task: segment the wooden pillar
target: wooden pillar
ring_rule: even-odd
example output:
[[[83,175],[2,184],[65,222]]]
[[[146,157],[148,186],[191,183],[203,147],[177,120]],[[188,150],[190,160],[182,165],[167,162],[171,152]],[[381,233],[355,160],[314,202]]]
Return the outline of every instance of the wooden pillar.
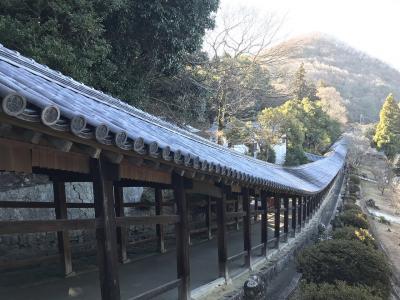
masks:
[[[161,253],[165,253],[165,242],[164,231],[164,227],[161,223],[156,225],[157,243],[157,250]],[[162,190],[159,188],[155,188],[155,211],[156,215],[162,215],[162,200],[163,202],[162,194]]]
[[[314,215],[315,207],[315,197],[314,195],[310,197],[310,203],[311,201],[310,210],[310,218]]]
[[[267,199],[267,195],[265,191],[261,191],[260,197],[261,203],[261,207],[263,211],[261,222],[261,242],[263,243],[262,254],[265,257],[267,254],[268,231],[268,224],[267,215],[268,211],[267,210],[268,206]]]
[[[235,205],[235,212],[238,212],[239,210],[239,197],[241,196],[236,196]],[[239,222],[239,217],[237,217],[235,218],[236,224],[236,230],[238,231],[240,229]]]
[[[211,202],[212,198],[209,196],[208,195],[207,205],[206,220],[206,224],[208,236],[208,239],[211,240],[212,238],[212,217]]]
[[[117,240],[119,247],[119,258],[121,263],[126,263],[128,262],[127,249],[128,235],[128,231],[126,227],[124,226],[119,226],[121,227],[117,227]],[[115,208],[116,216],[119,217],[124,217],[124,210],[123,191],[123,187],[117,186],[117,184],[114,188]]]
[[[108,163],[95,159],[90,160],[91,175],[93,179],[94,204],[95,208],[95,215],[99,226],[96,228],[97,254],[100,282],[102,300],[120,300],[120,293],[118,267],[118,261],[115,212],[114,206],[113,181],[118,180],[119,174],[118,165]]]
[[[297,217],[298,225],[299,225],[300,229],[301,230],[303,214],[303,196],[299,196],[298,199],[298,219]]]
[[[274,197],[275,215],[274,234],[275,239],[276,237],[276,246],[280,245],[279,244],[280,234],[280,223],[281,205],[281,198],[280,196],[276,196]]]
[[[65,276],[70,276],[74,274],[72,267],[72,258],[70,244],[69,235],[69,231],[59,231],[57,233],[58,243],[58,247],[61,259],[63,264],[64,272]],[[67,214],[67,210],[65,188],[65,183],[60,181],[54,181],[53,184],[53,191],[54,195],[55,209],[56,219],[66,219],[68,218]]]
[[[250,201],[249,192],[248,188],[242,188],[242,199],[243,203],[242,204],[245,214],[243,217],[243,223],[244,245],[244,250],[248,253],[245,257],[245,265],[247,268],[251,268],[251,250],[252,246],[251,239],[251,220]]]
[[[283,198],[284,210],[284,232],[286,236],[286,238],[288,237],[289,229],[289,198],[290,197],[286,196]]]
[[[256,223],[258,218],[258,212],[257,214],[258,206],[258,199],[256,195],[254,193],[254,211],[255,209],[254,218],[254,223]]]
[[[316,209],[316,203],[317,199],[315,195],[312,197],[312,214],[314,214]]]
[[[225,278],[226,282],[230,281],[229,280],[228,263],[227,259],[228,257],[227,250],[227,236],[226,213],[226,209],[227,209],[226,205],[227,199],[230,195],[230,191],[227,187],[223,187],[222,198],[216,199],[217,209],[217,216],[218,238],[218,256],[219,276]]]
[[[314,196],[311,196],[311,210],[310,214],[311,216],[314,215],[315,210],[316,206],[315,204],[316,200],[315,194]]]
[[[189,245],[189,225],[187,204],[185,191],[184,188],[184,178],[178,174],[174,172],[172,175],[172,182],[174,193],[174,195],[177,207],[177,212],[180,218],[180,222],[176,225],[177,261],[177,274],[179,279],[181,279],[181,283],[178,290],[178,300],[190,300],[190,268]]]
[[[303,217],[303,224],[305,223],[307,216],[307,196],[303,196],[303,205],[302,203],[303,207],[302,205]]]
[[[293,235],[295,235],[297,224],[296,220],[297,214],[297,196],[292,196],[292,222],[291,226],[293,231]]]
[[[187,203],[186,204],[187,208],[188,222],[188,241],[189,245],[192,245],[191,238],[191,222],[190,218],[191,212],[191,203],[189,199],[190,197],[190,195],[185,194],[185,198]]]

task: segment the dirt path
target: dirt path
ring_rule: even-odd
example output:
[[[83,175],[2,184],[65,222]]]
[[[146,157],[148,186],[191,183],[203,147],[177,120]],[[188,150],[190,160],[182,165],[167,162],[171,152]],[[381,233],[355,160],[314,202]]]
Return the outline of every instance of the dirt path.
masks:
[[[387,189],[383,196],[378,189],[376,182],[361,180],[361,204],[364,210],[369,212],[369,219],[371,226],[371,230],[388,257],[393,271],[394,279],[393,286],[399,296],[400,294],[400,224],[396,222],[399,218],[399,216],[395,214],[396,209],[392,204],[393,191],[391,189]],[[371,169],[374,165],[372,161],[369,161],[361,167],[361,173],[367,175],[370,179],[372,176]],[[368,199],[373,199],[380,210],[375,210],[369,211],[365,204]],[[379,216],[381,215],[385,216],[387,220],[391,220],[390,225],[379,222]],[[395,297],[392,299],[400,299]],[[376,217],[373,216],[374,213]]]

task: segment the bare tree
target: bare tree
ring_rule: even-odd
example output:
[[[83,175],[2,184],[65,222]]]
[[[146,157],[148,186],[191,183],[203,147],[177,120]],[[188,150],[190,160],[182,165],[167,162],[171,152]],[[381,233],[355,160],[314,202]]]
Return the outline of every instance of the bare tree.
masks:
[[[321,99],[322,109],[333,119],[344,125],[348,122],[347,113],[347,109],[345,105],[345,102],[338,91],[333,87],[329,87],[319,86],[317,92],[317,97]]]
[[[376,162],[372,169],[372,172],[376,181],[378,189],[381,192],[382,196],[385,192],[385,190],[393,186],[392,184],[394,175],[390,164],[388,160],[383,158],[382,159],[376,160]]]
[[[361,131],[356,128],[354,128],[352,132],[348,132],[344,134],[347,142],[348,148],[347,160],[353,168],[357,169],[360,165],[370,149],[370,141],[363,135]]]
[[[271,47],[278,42],[278,36],[284,23],[284,18],[279,17],[273,13],[266,15],[260,15],[254,10],[240,8],[238,9],[229,9],[223,12],[217,22],[215,30],[208,32],[205,39],[205,49],[215,59],[228,55],[233,58],[238,58],[243,55],[251,57],[253,61],[268,65],[280,62],[287,57],[287,52],[286,48],[278,47]]]
[[[254,106],[255,99],[272,95],[272,88],[269,84],[269,75],[268,67],[281,62],[287,57],[286,48],[272,47],[277,40],[277,36],[284,21],[273,14],[260,16],[254,11],[244,9],[225,12],[217,21],[217,25],[215,30],[207,34],[205,41],[205,48],[210,55],[211,59],[208,69],[211,78],[210,83],[214,91],[210,108],[215,111],[219,134],[218,143],[222,143],[222,132],[226,124],[226,116],[236,114],[240,111],[244,112]]]

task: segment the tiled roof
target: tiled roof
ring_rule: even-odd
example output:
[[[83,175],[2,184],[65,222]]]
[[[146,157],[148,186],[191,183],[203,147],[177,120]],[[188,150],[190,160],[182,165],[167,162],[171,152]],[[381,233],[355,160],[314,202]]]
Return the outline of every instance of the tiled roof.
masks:
[[[290,191],[307,194],[314,194],[324,189],[336,175],[344,163],[346,154],[345,142],[341,140],[332,146],[329,152],[320,160],[297,167],[283,167],[267,163],[241,154],[216,144],[133,107],[120,100],[89,87],[19,54],[0,45],[0,97],[4,98],[2,102],[2,111],[14,117],[34,122],[41,122],[54,130],[69,131],[83,139],[92,139],[100,143],[111,145],[127,150],[174,162],[178,165],[182,165],[236,180],[277,189],[283,191]],[[26,99],[26,104],[19,95]]]
[[[304,153],[304,154],[309,161],[313,162],[319,160],[323,158],[323,156],[307,152]]]

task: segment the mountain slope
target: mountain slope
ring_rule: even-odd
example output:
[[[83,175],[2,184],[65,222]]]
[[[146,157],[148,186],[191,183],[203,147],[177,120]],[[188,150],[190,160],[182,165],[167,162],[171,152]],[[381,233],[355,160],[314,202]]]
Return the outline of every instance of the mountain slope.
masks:
[[[315,34],[292,39],[279,45],[279,47],[285,47],[290,54],[288,61],[284,64],[282,70],[293,74],[302,62],[304,63],[308,78],[316,82],[320,80],[324,81],[327,85],[335,87],[346,101],[350,119],[354,121],[359,121],[361,114],[364,122],[369,122],[376,121],[379,115],[379,111],[384,100],[389,93],[393,93],[398,100],[400,96],[400,72],[387,64],[353,48],[335,39],[325,35],[319,34]]]

